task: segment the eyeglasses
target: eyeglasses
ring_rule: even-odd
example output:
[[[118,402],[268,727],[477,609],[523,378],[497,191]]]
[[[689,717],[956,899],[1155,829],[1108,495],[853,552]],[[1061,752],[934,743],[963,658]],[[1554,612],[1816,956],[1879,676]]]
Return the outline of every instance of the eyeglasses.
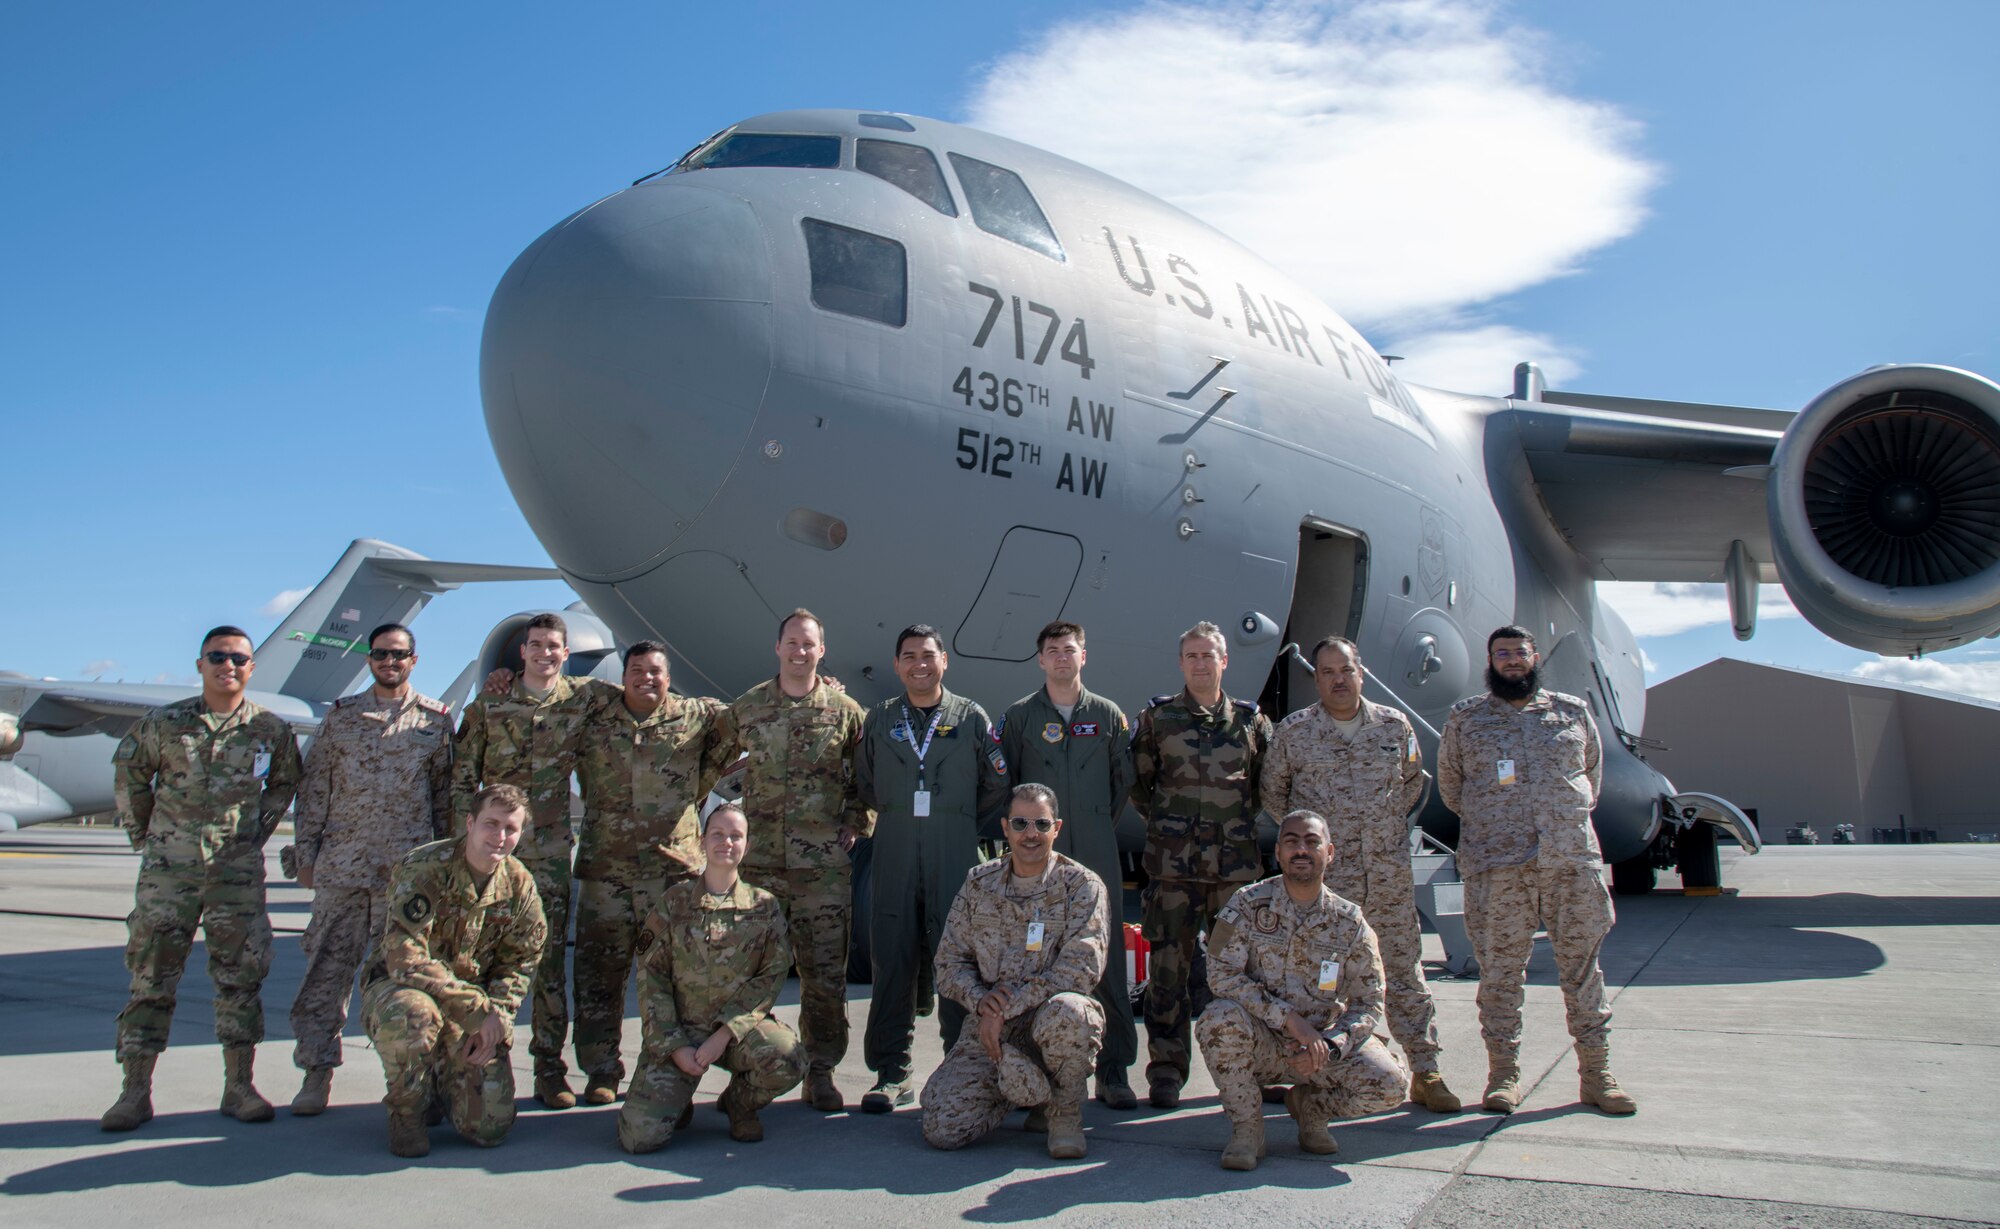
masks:
[[[1529,649],[1516,652],[1511,650],[1499,649],[1493,651],[1491,655],[1494,661],[1503,663],[1517,660],[1526,662],[1535,656],[1535,650]]]
[[[1053,819],[1042,817],[1023,817],[1009,816],[1007,822],[1012,831],[1019,833],[1024,832],[1032,825],[1038,832],[1047,833],[1055,827],[1058,821]]]
[[[371,660],[378,661],[406,661],[414,656],[414,650],[406,649],[371,648],[368,653]]]
[[[207,651],[202,655],[208,663],[219,666],[228,663],[240,668],[249,664],[253,660],[251,655],[239,652]]]

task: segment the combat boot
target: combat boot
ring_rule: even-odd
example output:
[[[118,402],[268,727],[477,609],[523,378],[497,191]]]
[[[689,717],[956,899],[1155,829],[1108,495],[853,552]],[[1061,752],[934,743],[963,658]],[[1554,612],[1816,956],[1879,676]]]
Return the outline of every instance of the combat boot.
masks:
[[[1034,1106],[1029,1109],[1022,1128],[1027,1132],[1047,1134],[1049,1130],[1049,1123],[1046,1106]]]
[[[232,1045],[224,1049],[225,1085],[219,1109],[221,1113],[246,1123],[271,1121],[274,1116],[274,1108],[253,1085],[254,1045]]]
[[[1087,1147],[1082,1124],[1082,1106],[1085,1098],[1088,1067],[1080,1062],[1065,1069],[1059,1069],[1049,1081],[1050,1093],[1045,1112],[1047,1124],[1047,1150],[1050,1157],[1059,1160],[1080,1159],[1086,1156]]]
[[[1149,1102],[1154,1108],[1173,1109],[1179,1106],[1181,1098],[1182,1079],[1176,1075],[1167,1074],[1152,1077],[1149,1082]]]
[[[1413,1073],[1411,1081],[1410,1100],[1435,1113],[1456,1113],[1462,1109],[1462,1102],[1446,1085],[1440,1072],[1434,1070]]]
[[[764,1138],[764,1129],[757,1115],[756,1108],[749,1103],[749,1096],[741,1090],[736,1080],[732,1080],[718,1100],[718,1105],[727,1113],[729,1121],[729,1133],[732,1139],[741,1142],[761,1142]]]
[[[1297,1124],[1299,1146],[1305,1152],[1320,1155],[1330,1155],[1338,1152],[1338,1144],[1330,1134],[1326,1115],[1319,1099],[1303,1086],[1294,1086],[1285,1095],[1284,1103],[1287,1111]]]
[[[582,1103],[593,1106],[612,1105],[618,1098],[618,1078],[613,1075],[600,1075],[592,1074],[588,1078]]]
[[[307,1071],[299,1091],[291,1102],[290,1111],[293,1116],[314,1116],[322,1113],[328,1108],[332,1068],[312,1068]]]
[[[108,1132],[131,1131],[154,1117],[150,1096],[152,1075],[157,1059],[157,1054],[142,1054],[123,1059],[124,1081],[120,1097],[102,1116],[100,1122],[101,1129]]]
[[[537,1069],[534,1079],[534,1098],[549,1109],[564,1110],[576,1106],[576,1097],[566,1082],[566,1071],[561,1067]]]
[[[390,1109],[388,1117],[389,1137],[389,1150],[398,1157],[413,1158],[427,1156],[430,1150],[429,1134],[419,1114]]]
[[[840,1112],[845,1109],[843,1094],[833,1082],[831,1071],[816,1069],[809,1072],[800,1099],[820,1112],[831,1113]]]
[[[1505,1115],[1511,1114],[1521,1103],[1520,1071],[1517,1059],[1493,1057],[1489,1064],[1489,1077],[1483,1098],[1482,1107],[1485,1111]]]
[[[1594,1106],[1606,1114],[1623,1116],[1636,1113],[1636,1100],[1623,1090],[1608,1069],[1608,1047],[1578,1047],[1577,1051],[1579,1060],[1580,1082],[1580,1102]]]
[[[1251,1171],[1257,1168],[1259,1160],[1266,1155],[1264,1125],[1261,1117],[1241,1122],[1231,1120],[1232,1137],[1221,1153],[1221,1168],[1234,1171]]]

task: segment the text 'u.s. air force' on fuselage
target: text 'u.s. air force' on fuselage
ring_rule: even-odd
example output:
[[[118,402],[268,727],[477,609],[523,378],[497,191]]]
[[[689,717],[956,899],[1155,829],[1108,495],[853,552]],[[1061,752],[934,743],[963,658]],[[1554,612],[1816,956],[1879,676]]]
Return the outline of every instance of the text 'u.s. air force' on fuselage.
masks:
[[[830,669],[866,701],[887,694],[894,632],[918,620],[945,630],[953,689],[1000,707],[1036,686],[1034,633],[1058,615],[1088,627],[1091,687],[1132,708],[1173,683],[1176,636],[1200,618],[1230,629],[1230,685],[1280,712],[1312,699],[1293,646],[1341,633],[1359,642],[1376,697],[1410,712],[1430,744],[1452,702],[1481,687],[1486,632],[1517,621],[1540,637],[1548,686],[1583,696],[1611,738],[1596,821],[1607,856],[1639,871],[1671,860],[1680,829],[1744,822],[1724,805],[1676,791],[1639,756],[1645,681],[1632,635],[1594,596],[1597,579],[1727,582],[1740,635],[1753,630],[1757,585],[1782,578],[1805,616],[1833,637],[1881,652],[1933,652],[2000,630],[2000,529],[1981,502],[2000,481],[2000,389],[1978,375],[1929,365],[1876,368],[1836,385],[1801,413],[1561,394],[1524,368],[1511,397],[1471,396],[1406,385],[1353,327],[1311,293],[1200,220],[1090,168],[1001,137],[916,116],[833,110],[766,114],[716,134],[670,168],[582,209],[533,242],[501,281],[488,312],[480,372],[489,434],[521,509],[563,573],[620,637],[666,641],[680,686],[730,697],[765,675],[779,615],[802,604],[824,616]],[[1424,824],[1449,840],[1457,821],[1433,802]]]

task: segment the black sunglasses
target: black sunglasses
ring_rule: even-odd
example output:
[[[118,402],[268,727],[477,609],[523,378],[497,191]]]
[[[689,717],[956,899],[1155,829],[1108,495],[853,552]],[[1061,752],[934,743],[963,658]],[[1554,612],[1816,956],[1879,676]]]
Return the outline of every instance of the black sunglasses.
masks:
[[[1007,821],[1011,829],[1016,832],[1025,832],[1031,823],[1038,832],[1047,833],[1056,825],[1057,821],[1053,819],[1041,817],[1018,817],[1010,816]]]
[[[373,648],[368,651],[368,656],[375,661],[404,661],[414,656],[414,650],[405,649]]]
[[[227,663],[232,664],[240,668],[248,664],[253,660],[251,655],[239,652],[207,651],[202,655],[209,663],[218,666]]]

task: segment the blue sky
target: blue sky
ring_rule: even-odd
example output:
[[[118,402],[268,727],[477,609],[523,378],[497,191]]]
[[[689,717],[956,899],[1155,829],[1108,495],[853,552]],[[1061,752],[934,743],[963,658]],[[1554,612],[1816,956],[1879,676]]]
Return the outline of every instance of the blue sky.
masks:
[[[736,118],[790,106],[871,106],[990,123],[1099,163],[1204,214],[1297,274],[1378,341],[1482,391],[1503,391],[1514,357],[1536,357],[1589,391],[1796,408],[1833,381],[1878,361],[1936,361],[2000,374],[1993,140],[2000,6],[1983,3],[1459,3],[1100,7],[1027,1],[998,6],[379,5],[7,6],[0,37],[15,53],[0,88],[6,276],[0,282],[0,416],[9,446],[7,565],[0,575],[1,667],[36,675],[185,676],[199,630],[223,619],[274,627],[279,594],[311,586],[353,536],[380,536],[442,559],[543,562],[485,443],[475,376],[480,319],[492,285],[529,240],[573,209],[663,165]],[[1783,616],[1739,646],[1714,614],[1720,592],[1621,592],[1661,676],[1725,653],[1817,669],[1851,670],[1870,660]],[[561,586],[521,585],[450,595],[424,615],[422,687],[441,691],[487,626],[510,610],[569,600]],[[1175,130],[1123,123],[1120,109],[1191,97],[1242,127],[1228,145],[1284,169],[1255,202],[1213,195],[1234,166],[1222,147],[1187,150]],[[2000,657],[1975,647],[1891,675],[1906,681],[2000,689]],[[1426,233],[1364,212],[1402,186],[1423,198],[1484,202]],[[1354,129],[1315,123],[1333,76],[1350,122],[1384,124],[1375,163],[1340,161]],[[1285,228],[1339,196],[1363,212],[1341,251]]]

